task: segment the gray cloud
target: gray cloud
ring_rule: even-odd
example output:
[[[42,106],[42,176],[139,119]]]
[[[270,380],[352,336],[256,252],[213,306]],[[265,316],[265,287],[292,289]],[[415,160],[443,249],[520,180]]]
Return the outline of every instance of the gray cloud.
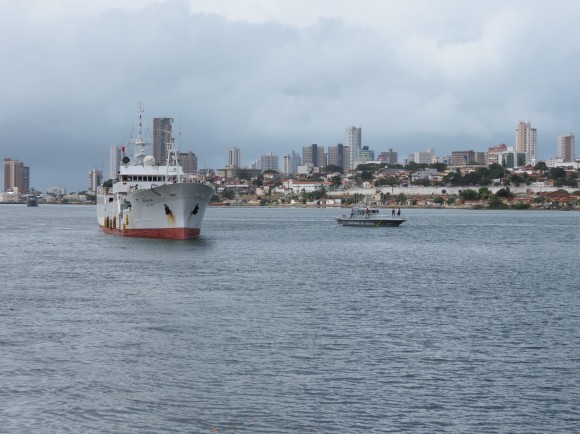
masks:
[[[181,149],[196,152],[202,167],[224,167],[228,147],[239,146],[247,163],[269,150],[281,156],[315,142],[326,147],[343,141],[346,126],[355,125],[363,127],[363,143],[380,152],[392,147],[403,159],[406,154],[432,146],[440,156],[457,149],[484,150],[499,143],[513,144],[516,122],[529,119],[538,130],[540,159],[555,155],[556,135],[576,130],[580,117],[576,82],[580,68],[580,39],[575,21],[580,8],[574,1],[544,6],[543,2],[491,2],[475,7],[447,1],[434,8],[427,2],[411,2],[419,11],[387,2],[384,24],[348,23],[344,17],[322,16],[308,25],[283,24],[275,20],[258,22],[229,20],[217,14],[191,12],[191,4],[181,1],[168,1],[134,9],[110,9],[65,20],[57,14],[44,20],[39,12],[32,20],[23,7],[0,15],[0,54],[4,60],[0,72],[3,88],[0,116],[2,157],[15,157],[31,167],[32,185],[43,190],[56,184],[74,190],[85,190],[88,169],[107,165],[109,145],[127,140],[139,100],[145,103],[146,117],[173,116],[181,130]]]

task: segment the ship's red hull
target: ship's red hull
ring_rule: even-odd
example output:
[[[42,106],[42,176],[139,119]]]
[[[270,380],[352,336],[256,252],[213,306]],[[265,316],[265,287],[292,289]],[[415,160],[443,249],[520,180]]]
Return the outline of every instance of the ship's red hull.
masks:
[[[113,228],[108,228],[101,226],[101,230],[106,233],[116,235],[130,237],[165,239],[182,240],[193,239],[198,238],[200,234],[200,228],[162,228],[140,229],[127,229],[121,230]]]

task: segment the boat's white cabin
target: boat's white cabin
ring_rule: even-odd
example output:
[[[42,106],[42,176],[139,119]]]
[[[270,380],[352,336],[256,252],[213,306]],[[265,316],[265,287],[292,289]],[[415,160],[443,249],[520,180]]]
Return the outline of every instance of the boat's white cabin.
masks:
[[[143,166],[121,166],[117,179],[112,188],[113,193],[125,192],[136,189],[149,189],[166,183],[183,182],[183,173],[180,166]]]

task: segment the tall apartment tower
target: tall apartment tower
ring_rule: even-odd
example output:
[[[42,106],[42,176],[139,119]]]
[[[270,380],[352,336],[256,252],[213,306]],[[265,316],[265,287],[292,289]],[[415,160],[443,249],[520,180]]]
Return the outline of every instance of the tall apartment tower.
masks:
[[[398,162],[398,153],[392,150],[390,147],[388,152],[381,152],[378,158],[380,162],[381,161],[388,164],[397,164]]]
[[[196,174],[198,167],[198,161],[197,157],[193,152],[189,151],[190,152],[179,152],[179,161],[185,174]]]
[[[241,166],[241,151],[240,149],[236,147],[232,147],[228,152],[228,163],[226,167],[229,168],[240,168]]]
[[[173,119],[171,118],[153,118],[153,154],[156,164],[161,165],[166,165],[167,159],[167,145],[171,139]]]
[[[312,164],[313,167],[320,167],[325,165],[324,151],[324,147],[319,147],[316,143],[311,145],[303,148],[303,156],[302,161],[304,165],[308,164]]]
[[[558,136],[557,147],[557,157],[562,158],[564,162],[571,162],[575,161],[575,135],[571,132],[566,135]]]
[[[531,127],[531,123],[527,123],[520,121],[516,129],[516,139],[515,152],[520,153],[524,153],[526,156],[526,164],[535,164],[537,152],[537,129]]]
[[[122,155],[122,149],[123,147],[115,145],[111,145],[110,149],[109,164],[109,179],[116,179],[119,169],[121,163]]]
[[[277,171],[279,170],[278,163],[278,156],[273,154],[272,152],[267,153],[269,154],[260,155],[258,162],[259,167],[258,168],[263,171],[268,170],[272,170]]]
[[[363,129],[352,126],[346,129],[345,146],[348,146],[350,149],[350,164],[349,169],[354,169],[357,163],[360,158],[362,130]]]
[[[99,170],[95,168],[94,168],[89,171],[88,182],[88,191],[92,192],[96,192],[97,191],[97,187],[103,183],[103,174],[102,170]]]
[[[283,173],[288,174],[296,174],[298,166],[302,165],[301,159],[298,153],[292,151],[292,154],[285,154],[283,158]]]
[[[343,144],[339,143],[335,146],[329,146],[328,151],[328,164],[337,166],[344,169],[345,167],[345,148]]]
[[[30,169],[21,162],[17,160],[13,160],[10,158],[4,158],[3,164],[4,178],[4,191],[12,191],[21,194],[25,194],[29,193],[30,185]]]

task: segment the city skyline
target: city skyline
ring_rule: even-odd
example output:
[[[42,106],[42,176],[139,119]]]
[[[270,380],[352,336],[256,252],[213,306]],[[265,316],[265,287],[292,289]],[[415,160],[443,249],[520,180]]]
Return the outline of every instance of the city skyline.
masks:
[[[491,0],[485,3],[413,1],[284,1],[208,2],[192,0],[52,1],[24,0],[0,5],[0,53],[9,61],[0,72],[0,78],[6,85],[4,104],[0,104],[1,154],[24,162],[32,168],[30,184],[42,191],[57,184],[76,191],[86,187],[87,171],[94,167],[107,172],[110,145],[126,145],[138,102],[145,104],[144,119],[169,116],[175,119],[176,142],[182,152],[195,152],[200,168],[220,168],[227,148],[240,147],[248,158],[271,152],[280,156],[315,143],[325,147],[345,144],[344,131],[350,124],[363,129],[362,144],[378,153],[393,149],[402,157],[416,151],[434,147],[441,156],[458,149],[484,150],[501,143],[513,145],[513,129],[519,120],[530,121],[537,130],[537,161],[556,156],[556,138],[580,127],[580,89],[575,85],[579,71],[580,30],[573,19],[580,15],[579,2],[557,3]]]
[[[355,155],[358,163],[382,161],[389,164],[405,164],[412,162],[423,164],[442,162],[452,166],[458,166],[462,162],[472,164],[485,164],[498,163],[510,167],[535,164],[534,156],[537,151],[537,129],[532,127],[532,123],[519,121],[515,129],[515,139],[513,145],[509,146],[503,143],[488,147],[483,151],[479,149],[455,149],[443,156],[437,154],[433,148],[429,148],[425,151],[416,151],[407,155],[402,161],[398,161],[398,152],[390,148],[386,151],[372,149],[365,145],[353,153],[351,147],[338,143],[334,146],[321,146],[314,144],[302,147],[302,153],[298,155],[295,151],[283,152],[281,156],[271,151],[258,155],[257,159],[245,164],[242,159],[242,149],[235,146],[228,149],[225,163],[211,168],[198,167],[198,156],[190,151],[178,153],[181,163],[187,173],[194,173],[202,169],[222,170],[227,169],[243,169],[280,170],[284,173],[296,173],[297,165],[320,167],[333,164],[349,171],[351,155]],[[556,137],[555,152],[550,159],[560,159],[564,162],[575,161],[575,136],[573,131]],[[22,167],[25,172],[26,189],[35,187],[29,184],[31,173],[30,168],[20,161],[4,157],[4,191],[8,191],[6,185],[14,184],[15,167]],[[133,150],[125,146],[111,145],[109,149],[109,176],[113,177],[111,172],[118,170],[122,153],[131,154]],[[88,183],[75,191],[91,191],[105,179],[103,169],[93,168],[89,170]],[[357,147],[358,139],[362,134],[362,128],[347,127],[345,140]],[[45,189],[35,188],[39,191],[48,191],[56,187],[71,191],[65,186],[52,185]],[[163,146],[158,144],[152,146],[151,153]],[[154,130],[160,119],[153,120]],[[353,135],[357,137],[354,142],[350,139]],[[163,118],[164,121],[171,118]]]

